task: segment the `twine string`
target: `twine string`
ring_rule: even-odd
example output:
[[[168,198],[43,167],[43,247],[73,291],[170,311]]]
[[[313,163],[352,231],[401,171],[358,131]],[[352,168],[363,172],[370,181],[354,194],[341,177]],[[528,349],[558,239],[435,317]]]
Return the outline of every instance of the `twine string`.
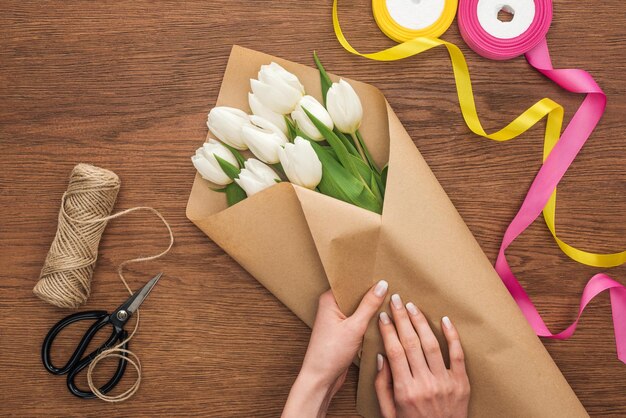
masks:
[[[136,319],[134,328],[127,338],[110,348],[104,350],[97,355],[87,368],[87,379],[90,390],[99,398],[108,402],[121,402],[130,398],[139,388],[141,381],[141,363],[137,355],[131,351],[122,347],[133,338],[138,329],[139,323],[139,310],[135,311]],[[117,395],[109,395],[102,393],[93,381],[93,375],[96,365],[101,361],[108,358],[123,358],[135,368],[137,377],[133,384],[125,391]],[[155,209],[151,207],[134,207],[106,217],[103,221],[108,221],[136,211],[149,211],[156,215],[168,230],[169,236],[169,243],[166,249],[156,255],[150,256],[139,257],[122,262],[118,267],[117,272],[120,279],[131,296],[133,293],[123,274],[123,270],[128,264],[149,261],[157,259],[168,253],[174,244],[174,236],[169,224],[161,214]]]

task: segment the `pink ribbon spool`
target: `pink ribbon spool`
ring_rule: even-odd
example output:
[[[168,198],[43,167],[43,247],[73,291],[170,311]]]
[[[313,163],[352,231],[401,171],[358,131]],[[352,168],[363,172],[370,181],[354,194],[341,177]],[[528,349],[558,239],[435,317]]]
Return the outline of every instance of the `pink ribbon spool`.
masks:
[[[534,18],[525,31],[517,36],[509,38],[500,38],[491,34],[481,25],[478,14],[479,3],[486,0],[460,0],[457,16],[460,32],[464,40],[473,51],[486,58],[496,60],[505,60],[514,58],[524,54],[536,47],[546,36],[552,20],[552,0],[534,0]],[[506,25],[512,23],[516,16],[513,10],[513,20],[502,24]],[[496,9],[493,14],[498,14]],[[508,9],[505,5],[503,9]]]

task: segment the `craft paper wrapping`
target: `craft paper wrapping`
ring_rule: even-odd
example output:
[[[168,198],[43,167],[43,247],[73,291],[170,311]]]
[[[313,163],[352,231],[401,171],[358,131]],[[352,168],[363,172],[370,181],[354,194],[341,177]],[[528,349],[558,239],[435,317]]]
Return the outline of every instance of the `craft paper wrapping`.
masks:
[[[527,323],[491,265],[381,93],[374,87],[351,80],[364,105],[363,135],[378,164],[389,161],[387,189],[382,216],[289,183],[280,183],[227,209],[224,194],[213,192],[207,182],[196,176],[187,208],[187,217],[308,325],[313,325],[318,296],[330,286],[342,310],[349,316],[367,289],[381,278],[390,282],[390,294],[398,292],[407,301],[413,301],[424,311],[445,348],[438,319],[447,314],[454,322],[462,337],[472,389],[469,415],[477,417],[522,417],[587,416],[586,412],[541,343]],[[298,76],[309,94],[321,99],[319,75],[315,69],[235,46],[232,51],[216,104],[246,109],[250,78],[254,78],[260,66],[274,60]],[[378,417],[379,411],[373,383],[376,374],[375,355],[383,350],[376,323],[372,321],[365,336],[361,358],[357,408],[366,417]]]

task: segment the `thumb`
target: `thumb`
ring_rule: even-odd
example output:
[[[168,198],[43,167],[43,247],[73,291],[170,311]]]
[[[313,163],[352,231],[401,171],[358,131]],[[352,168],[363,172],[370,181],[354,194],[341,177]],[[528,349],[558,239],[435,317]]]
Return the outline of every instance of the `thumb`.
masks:
[[[366,293],[358,307],[349,320],[354,322],[359,329],[364,333],[370,320],[376,313],[383,303],[388,288],[388,284],[385,280],[381,280]]]

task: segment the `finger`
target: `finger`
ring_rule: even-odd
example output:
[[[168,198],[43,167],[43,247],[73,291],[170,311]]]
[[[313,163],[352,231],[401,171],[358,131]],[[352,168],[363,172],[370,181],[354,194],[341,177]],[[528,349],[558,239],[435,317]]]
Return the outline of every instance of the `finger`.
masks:
[[[413,379],[405,352],[399,339],[394,326],[391,321],[391,319],[386,312],[381,312],[379,319],[379,326],[391,371],[393,379],[396,384],[409,382]]]
[[[463,378],[467,377],[465,365],[464,353],[461,344],[458,332],[448,317],[447,316],[442,318],[442,322],[444,334],[447,340],[450,360],[450,370],[456,375]]]
[[[407,303],[407,309],[409,313],[409,317],[418,334],[421,344],[423,352],[431,372],[436,375],[440,375],[445,374],[447,370],[444,362],[439,343],[431,329],[426,318],[420,310],[412,303]]]
[[[378,372],[375,381],[375,388],[382,416],[386,418],[389,417],[395,417],[396,414],[393,393],[393,387],[391,371],[388,363],[382,354],[377,354],[377,366]]]
[[[381,280],[366,293],[358,307],[349,320],[353,322],[356,327],[364,333],[369,322],[381,306],[384,300],[388,287],[388,282]]]
[[[424,356],[418,335],[409,318],[408,313],[399,295],[395,294],[391,296],[392,315],[398,335],[407,357],[413,377],[420,373],[430,372]]]

